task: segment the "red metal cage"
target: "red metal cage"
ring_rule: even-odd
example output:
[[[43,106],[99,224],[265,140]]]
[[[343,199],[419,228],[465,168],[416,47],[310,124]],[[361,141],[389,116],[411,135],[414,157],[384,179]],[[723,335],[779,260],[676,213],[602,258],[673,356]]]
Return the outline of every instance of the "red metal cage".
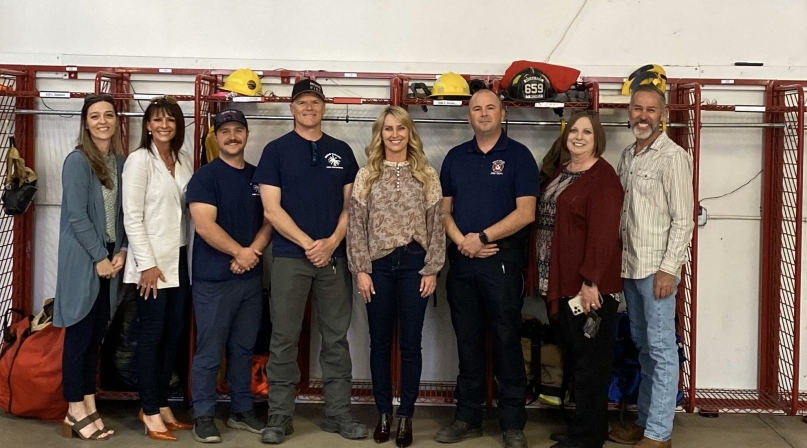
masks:
[[[24,215],[10,216],[0,212],[0,346],[2,342],[2,324],[11,324],[3,319],[10,308],[17,308],[26,313],[30,312],[31,302],[33,255],[33,219],[34,205]],[[35,161],[33,155],[33,141],[34,137],[33,116],[16,114],[17,109],[31,109],[33,105],[33,97],[15,94],[34,90],[35,72],[5,69],[0,68],[0,116],[0,173],[3,177],[3,190],[5,189],[6,157],[13,140],[27,166],[35,170]]]

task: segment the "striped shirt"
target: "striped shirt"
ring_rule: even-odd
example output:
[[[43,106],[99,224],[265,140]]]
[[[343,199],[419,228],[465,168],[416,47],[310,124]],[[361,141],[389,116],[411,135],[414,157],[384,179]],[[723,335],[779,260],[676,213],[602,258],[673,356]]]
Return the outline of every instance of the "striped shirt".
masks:
[[[694,226],[693,213],[694,209],[692,169],[692,158],[685,150],[671,140],[666,134],[662,133],[656,140],[638,154],[634,154],[635,142],[624,150],[617,169],[625,193],[621,216],[620,229],[623,246],[621,277],[633,279],[646,278],[660,270],[680,278],[680,269],[687,259],[687,247],[690,242]]]

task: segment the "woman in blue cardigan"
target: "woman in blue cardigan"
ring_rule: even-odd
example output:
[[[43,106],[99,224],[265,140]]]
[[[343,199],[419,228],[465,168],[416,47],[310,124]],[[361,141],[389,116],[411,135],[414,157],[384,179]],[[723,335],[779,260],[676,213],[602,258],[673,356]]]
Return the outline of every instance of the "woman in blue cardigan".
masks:
[[[75,433],[83,439],[103,440],[108,438],[115,432],[105,428],[96,409],[95,391],[98,354],[109,320],[117,302],[120,273],[125,264],[127,241],[123,224],[123,214],[121,204],[121,175],[125,159],[123,155],[117,110],[112,97],[108,95],[91,95],[86,98],[81,112],[80,131],[76,149],[65,158],[62,174],[62,194],[56,293],[54,307],[54,326],[65,327],[63,358],[63,378],[64,398],[69,404],[63,427],[63,435],[69,438]]]

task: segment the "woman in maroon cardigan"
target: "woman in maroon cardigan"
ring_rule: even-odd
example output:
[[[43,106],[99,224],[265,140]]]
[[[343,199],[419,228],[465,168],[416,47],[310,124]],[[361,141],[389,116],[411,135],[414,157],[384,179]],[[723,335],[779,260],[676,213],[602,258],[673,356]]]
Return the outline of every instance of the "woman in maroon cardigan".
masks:
[[[618,303],[615,294],[622,290],[621,271],[621,245],[619,237],[620,214],[623,198],[623,191],[619,178],[611,165],[600,157],[606,148],[604,130],[595,113],[581,112],[572,117],[563,133],[564,150],[571,155],[570,163],[560,167],[542,193],[539,201],[536,242],[539,292],[546,297],[549,316],[558,320],[561,330],[566,374],[570,374],[574,385],[576,409],[574,419],[565,434],[554,434],[550,437],[557,442],[552,448],[575,447],[589,448],[602,446],[608,435],[607,398],[614,347],[614,328]],[[567,302],[577,295],[581,296],[583,313],[575,316]],[[583,330],[589,318],[601,320],[595,335]]]

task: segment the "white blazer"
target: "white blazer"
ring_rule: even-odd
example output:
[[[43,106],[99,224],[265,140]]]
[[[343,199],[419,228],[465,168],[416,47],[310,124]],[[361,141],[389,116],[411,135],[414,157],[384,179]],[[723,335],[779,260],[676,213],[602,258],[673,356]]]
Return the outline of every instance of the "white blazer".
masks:
[[[185,188],[193,173],[192,161],[184,149],[180,150],[178,162],[175,166],[175,179],[171,174],[159,156],[157,149],[153,145],[151,151],[141,148],[129,155],[123,169],[122,178],[122,203],[125,228],[129,242],[123,280],[126,284],[139,282],[141,272],[156,266],[160,269],[166,279],[165,283],[158,279],[157,289],[179,287],[179,248],[188,243],[188,230],[189,215],[185,201]]]

